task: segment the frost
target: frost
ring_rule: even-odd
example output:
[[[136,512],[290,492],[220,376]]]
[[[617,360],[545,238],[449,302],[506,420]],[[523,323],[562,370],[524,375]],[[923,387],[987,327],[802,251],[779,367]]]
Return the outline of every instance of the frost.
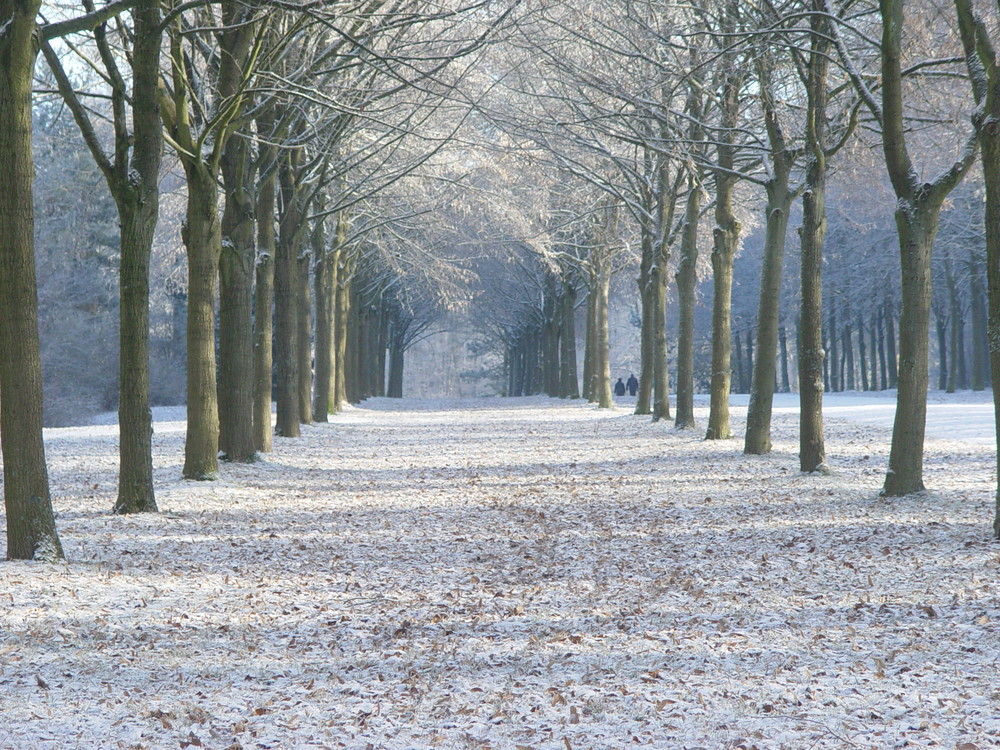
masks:
[[[996,691],[997,549],[989,540],[995,465],[992,405],[987,394],[931,394],[928,410],[927,493],[888,504],[875,499],[886,465],[895,400],[886,394],[826,395],[824,413],[830,477],[797,473],[797,395],[776,394],[772,454],[746,458],[736,442],[707,441],[621,410],[541,398],[452,401],[371,399],[285,440],[257,464],[225,466],[221,481],[209,484],[180,481],[184,408],[155,409],[154,457],[159,515],[114,516],[117,431],[109,424],[45,431],[67,566],[0,565],[1,747],[200,747],[563,748],[704,748],[995,747],[1000,739],[1000,705]],[[733,397],[733,431],[744,428],[746,397]],[[695,416],[707,420],[704,397]]]

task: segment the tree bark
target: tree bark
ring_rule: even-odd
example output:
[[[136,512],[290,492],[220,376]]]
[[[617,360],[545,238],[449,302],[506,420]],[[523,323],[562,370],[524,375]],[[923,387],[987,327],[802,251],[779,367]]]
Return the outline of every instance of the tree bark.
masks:
[[[829,342],[830,346],[829,373],[829,387],[832,392],[838,392],[843,390],[842,383],[840,377],[839,363],[840,359],[840,349],[838,337],[838,327],[836,311],[836,297],[830,302],[829,323]]]
[[[884,390],[888,389],[888,374],[886,350],[886,338],[884,322],[884,305],[879,305],[877,311],[877,320],[876,324],[879,374],[879,386],[878,390]]]
[[[798,355],[800,406],[800,470],[804,472],[826,471],[825,444],[822,406],[824,389],[823,368],[825,353],[823,345],[822,266],[826,224],[825,203],[826,164],[822,154],[814,153],[807,168],[807,188],[803,196],[803,219],[800,231],[801,247],[800,273],[801,297]]]
[[[858,370],[860,374],[861,382],[861,390],[866,391],[870,390],[868,378],[868,360],[865,341],[865,328],[863,319],[860,313],[856,317],[856,323],[858,338]]]
[[[842,330],[842,337],[844,357],[844,364],[846,388],[849,391],[856,391],[856,372],[853,339],[851,325],[849,319],[845,321]]]
[[[948,376],[947,320],[941,309],[942,305],[934,305],[934,313],[938,352],[938,390],[947,390]]]
[[[271,452],[273,440],[272,417],[272,369],[274,278],[276,248],[275,225],[275,195],[276,171],[272,163],[277,157],[272,148],[269,154],[262,154],[260,159],[262,171],[258,186],[257,213],[258,246],[255,270],[253,347],[254,351],[254,404],[253,411],[254,441],[257,451]],[[270,127],[265,127],[263,132],[270,132]]]
[[[215,348],[215,297],[221,249],[221,228],[217,209],[218,191],[214,175],[202,161],[184,160],[188,192],[185,227],[181,230],[188,260],[187,359],[187,424],[183,478],[199,480],[218,480],[219,426]]]
[[[879,0],[883,23],[881,51],[882,65],[882,137],[887,170],[897,198],[896,222],[899,242],[903,303],[900,319],[898,392],[888,470],[882,493],[888,497],[902,496],[924,490],[922,471],[928,380],[928,341],[931,292],[930,260],[940,209],[949,192],[958,184],[972,163],[975,153],[971,148],[946,172],[930,183],[920,182],[907,150],[902,87],[901,37],[904,15],[903,0]]]
[[[654,252],[652,232],[643,226],[641,237],[641,248],[640,269],[638,281],[641,310],[640,349],[640,366],[639,383],[634,414],[639,415],[647,415],[652,413],[652,401],[654,374],[654,322],[655,290],[652,278],[654,261],[653,256]]]
[[[599,408],[611,408],[613,404],[611,390],[611,381],[609,355],[608,320],[608,297],[610,282],[610,259],[602,262],[596,281],[595,322],[595,364],[593,376],[594,380],[594,396]]]
[[[592,273],[587,292],[587,299],[585,329],[585,346],[583,376],[583,397],[592,403],[597,400],[594,385],[596,338],[596,308],[597,292],[594,278]]]
[[[282,209],[274,267],[274,340],[276,407],[276,433],[284,437],[298,437],[300,433],[298,392],[297,319],[296,277],[299,236],[304,213],[296,183],[297,151],[284,154],[279,170],[279,178]]]
[[[980,19],[975,16],[970,0],[955,0],[956,13],[973,85],[973,92],[981,110],[975,121],[977,138],[981,152],[986,196],[985,205],[986,265],[988,304],[987,326],[997,441],[997,475],[1000,479],[1000,71],[993,39]],[[994,537],[1000,538],[1000,484],[995,493]]]
[[[255,221],[255,207],[251,182],[253,175],[249,141],[241,134],[235,134],[228,141],[223,153],[221,167],[226,195],[225,208],[222,219],[222,250],[219,263],[219,367],[218,390],[220,431],[219,447],[226,461],[251,462],[257,458],[253,419],[254,412],[253,327],[252,319],[254,270],[256,251],[254,243]]]
[[[666,300],[668,279],[667,266],[669,255],[666,250],[666,238],[664,234],[658,240],[653,268],[650,273],[650,281],[652,298],[651,313],[652,332],[653,388],[652,420],[670,419],[669,388],[669,380],[666,326]]]
[[[296,340],[295,351],[298,358],[297,371],[297,385],[296,389],[298,417],[301,424],[310,424],[312,415],[311,411],[313,374],[312,369],[312,329],[310,279],[311,253],[309,248],[303,247],[298,243],[300,248],[296,262],[295,276],[296,320],[295,334]]]
[[[688,181],[688,193],[681,239],[679,266],[675,278],[678,294],[679,317],[678,332],[676,404],[675,427],[679,429],[694,429],[696,425],[694,414],[694,316],[696,301],[698,242],[698,228],[701,209],[702,191],[695,178],[691,176]]]
[[[327,422],[331,401],[331,395],[333,359],[333,307],[335,276],[334,267],[336,263],[335,250],[327,251],[323,218],[318,218],[312,235],[313,253],[315,259],[313,280],[314,286],[315,321],[315,373],[313,389],[312,415],[315,422]]]
[[[805,186],[802,199],[803,213],[800,235],[800,291],[801,297],[797,344],[800,405],[800,471],[805,472],[826,472],[823,415],[824,367],[825,358],[823,329],[822,271],[826,224],[825,203],[827,164],[825,137],[827,98],[828,53],[830,48],[829,21],[819,12],[810,21],[812,31],[807,82],[807,121],[806,144],[808,151]],[[825,0],[813,0],[813,10],[825,10]]]
[[[738,123],[740,76],[731,53],[725,53],[722,60],[723,72],[722,95],[720,104],[722,132],[717,146],[719,170],[715,173],[716,199],[712,257],[713,279],[712,350],[712,366],[710,392],[710,411],[706,436],[707,440],[732,438],[730,421],[729,402],[731,383],[731,303],[733,276],[733,265],[741,228],[735,217],[733,206],[735,187],[735,129]]]
[[[561,371],[560,376],[560,396],[565,398],[576,399],[580,398],[579,384],[577,378],[577,364],[575,314],[577,293],[575,284],[570,280],[565,280],[560,298],[562,307],[560,339],[561,343],[560,360]]]
[[[957,284],[949,251],[945,250],[945,264],[948,299],[950,331],[950,345],[949,358],[951,362],[946,391],[953,394],[957,389],[963,389],[967,387],[967,374],[965,364],[964,337],[964,317]]]
[[[400,337],[392,336],[389,350],[389,371],[387,391],[387,396],[391,398],[402,398],[403,394],[403,384],[404,362],[405,349]]]
[[[782,393],[787,393],[791,392],[791,388],[789,372],[789,358],[788,351],[787,334],[785,326],[779,327],[779,339],[781,379],[780,387]]]
[[[767,186],[768,200],[763,264],[758,302],[756,340],[756,357],[753,363],[744,450],[744,454],[765,454],[771,451],[770,433],[776,368],[783,258],[790,208],[794,195],[788,188],[792,160],[785,156],[784,137],[771,144],[775,151],[773,175]]]
[[[342,405],[348,401],[347,388],[348,354],[348,327],[350,315],[351,291],[353,272],[353,256],[348,255],[341,244],[336,291],[334,326],[334,337],[335,357],[333,398],[335,411],[339,411]],[[338,218],[338,234],[342,223]],[[344,232],[346,237],[346,223]]]
[[[974,391],[984,390],[986,381],[986,371],[988,364],[988,350],[986,300],[979,268],[970,263],[971,273],[970,287],[971,307],[972,341],[972,379],[971,386]]]
[[[897,209],[896,219],[899,236],[903,305],[900,317],[899,340],[898,392],[888,470],[882,492],[887,496],[901,496],[925,490],[922,475],[928,381],[928,335],[931,289],[930,258],[937,222],[937,210],[912,212],[908,209]]]
[[[3,455],[3,482],[6,514],[8,559],[58,560],[64,556],[52,509],[42,433],[42,393],[33,230],[32,194],[34,177],[31,122],[31,90],[36,51],[35,43],[36,17],[41,3],[36,0],[0,0],[0,18],[5,19],[0,34],[0,228],[3,244],[0,248],[0,392],[4,404],[0,414],[0,443]]]
[[[713,311],[712,368],[710,392],[710,411],[705,440],[728,439],[732,437],[730,423],[729,400],[731,385],[731,297],[733,277],[733,263],[736,245],[739,235],[739,224],[731,212],[731,202],[728,209],[723,209],[721,215],[717,207],[717,226],[714,232],[714,243],[712,259],[714,289],[713,294]],[[723,202],[732,196],[731,189],[719,189],[716,201]],[[722,181],[729,182],[728,176]]]
[[[119,294],[119,403],[120,473],[115,513],[153,512],[157,510],[152,480],[151,436],[152,420],[149,404],[149,258],[158,215],[160,165],[163,141],[157,87],[162,36],[158,1],[140,0],[134,5],[130,55],[132,89],[131,94],[108,42],[104,26],[96,28],[94,39],[110,91],[110,109],[114,128],[113,155],[110,159],[95,131],[89,111],[82,103],[54,50],[46,40],[41,45],[57,85],[111,191],[119,216],[121,256]]]
[[[157,87],[162,39],[159,0],[140,0],[133,11],[134,27],[132,110],[133,146],[129,173],[133,187],[124,213],[119,205],[121,225],[120,343],[119,360],[119,417],[120,465],[118,493],[113,513],[157,512],[152,473],[152,419],[149,394],[149,264],[159,208],[159,180],[163,141]]]

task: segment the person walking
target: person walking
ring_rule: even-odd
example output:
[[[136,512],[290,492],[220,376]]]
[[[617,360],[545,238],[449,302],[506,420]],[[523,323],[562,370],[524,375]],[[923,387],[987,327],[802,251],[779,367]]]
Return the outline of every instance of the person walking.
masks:
[[[634,374],[630,374],[628,381],[626,382],[626,386],[629,396],[634,397],[636,396],[639,385],[639,381],[638,381]]]

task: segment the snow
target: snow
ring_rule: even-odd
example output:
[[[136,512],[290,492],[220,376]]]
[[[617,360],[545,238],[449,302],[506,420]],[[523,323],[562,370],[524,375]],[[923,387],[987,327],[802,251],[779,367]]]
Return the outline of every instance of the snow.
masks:
[[[997,588],[1000,548],[989,536],[996,476],[990,396],[932,394],[929,409],[925,479],[932,492],[891,502],[877,498],[887,459],[894,401],[888,396],[826,394],[828,477],[798,473],[795,397],[777,398],[772,454],[744,457],[741,440],[713,441],[632,415],[624,402],[610,410],[548,398],[423,401],[369,400],[292,439],[275,438],[275,451],[253,465],[226,465],[221,482],[181,482],[183,408],[158,413],[153,449],[160,515],[113,517],[116,431],[108,424],[48,431],[46,443],[59,526],[68,564],[10,562],[0,565],[0,748],[310,748],[691,748],[987,748],[1000,746],[1000,599]],[[733,398],[734,433],[742,434],[745,409]],[[702,426],[707,421],[706,398],[695,411]]]

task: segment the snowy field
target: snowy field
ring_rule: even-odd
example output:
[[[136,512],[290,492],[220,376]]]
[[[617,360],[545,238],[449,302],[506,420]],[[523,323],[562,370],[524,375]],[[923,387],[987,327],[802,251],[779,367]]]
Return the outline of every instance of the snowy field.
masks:
[[[990,539],[995,468],[992,410],[987,394],[931,395],[925,479],[931,494],[889,502],[877,498],[886,465],[894,401],[887,396],[827,396],[827,452],[834,476],[803,476],[798,472],[795,400],[780,396],[775,413],[775,451],[767,457],[743,457],[741,439],[714,442],[633,416],[624,404],[612,410],[542,398],[451,402],[373,400],[311,428],[299,440],[277,439],[274,453],[250,466],[225,466],[222,482],[181,482],[183,422],[157,422],[154,440],[159,516],[111,517],[117,462],[113,425],[48,431],[51,483],[68,564],[0,563],[0,748],[214,748],[285,748],[578,750],[641,747],[680,749],[936,748],[970,750],[1000,747],[1000,546]],[[745,410],[734,398],[734,430],[741,435]]]

